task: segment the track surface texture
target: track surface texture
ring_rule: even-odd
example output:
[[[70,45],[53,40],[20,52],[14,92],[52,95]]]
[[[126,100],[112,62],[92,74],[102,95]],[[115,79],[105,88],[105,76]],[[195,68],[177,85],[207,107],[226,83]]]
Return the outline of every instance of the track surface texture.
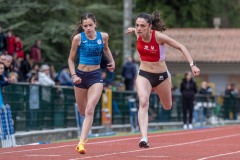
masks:
[[[0,160],[80,160],[84,159],[95,160],[162,160],[160,159],[169,160],[223,160],[240,160],[240,125],[236,125],[232,126],[228,126],[204,129],[182,130],[172,132],[156,133],[149,133],[149,140],[150,148],[139,148],[138,144],[140,139],[140,135],[106,137],[89,139],[85,146],[87,154],[83,155],[76,152],[75,148],[78,141],[62,142],[49,144],[35,145],[21,146],[10,148],[4,148],[0,149]]]

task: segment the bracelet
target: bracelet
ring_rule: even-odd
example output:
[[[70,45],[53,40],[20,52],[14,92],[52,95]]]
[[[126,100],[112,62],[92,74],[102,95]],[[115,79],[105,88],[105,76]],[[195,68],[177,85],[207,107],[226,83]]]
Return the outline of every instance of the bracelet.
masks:
[[[72,77],[77,74],[72,74],[71,77]]]
[[[196,63],[193,61],[194,62],[190,63],[190,67],[195,66],[196,66]]]

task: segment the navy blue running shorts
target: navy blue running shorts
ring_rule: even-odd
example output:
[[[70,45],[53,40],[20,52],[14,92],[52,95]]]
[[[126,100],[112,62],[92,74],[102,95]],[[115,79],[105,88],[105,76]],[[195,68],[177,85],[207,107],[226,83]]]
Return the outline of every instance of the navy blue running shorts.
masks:
[[[94,84],[97,83],[103,83],[102,72],[102,71],[99,67],[99,69],[93,71],[85,72],[87,71],[82,71],[77,69],[76,71],[76,75],[82,79],[80,80],[82,80],[80,84],[75,84],[73,85],[79,88],[88,89]]]

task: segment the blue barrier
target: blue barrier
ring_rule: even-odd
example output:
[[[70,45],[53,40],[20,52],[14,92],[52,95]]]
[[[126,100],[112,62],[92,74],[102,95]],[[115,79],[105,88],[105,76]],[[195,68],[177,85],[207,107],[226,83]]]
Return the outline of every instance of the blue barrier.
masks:
[[[16,143],[14,134],[14,130],[12,116],[11,112],[10,107],[9,105],[5,105],[7,106],[2,106],[0,109],[0,137],[2,148],[11,147],[17,146],[16,145]]]

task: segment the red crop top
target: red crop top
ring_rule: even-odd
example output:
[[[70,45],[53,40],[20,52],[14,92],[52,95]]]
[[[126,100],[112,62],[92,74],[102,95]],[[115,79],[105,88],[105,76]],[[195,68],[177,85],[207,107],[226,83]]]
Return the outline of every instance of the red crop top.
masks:
[[[165,59],[165,49],[164,45],[159,45],[156,40],[155,35],[155,30],[152,30],[152,36],[151,41],[147,43],[142,40],[142,37],[139,36],[137,40],[137,49],[139,53],[140,57],[141,60],[143,61],[152,62],[156,62],[161,61]]]

